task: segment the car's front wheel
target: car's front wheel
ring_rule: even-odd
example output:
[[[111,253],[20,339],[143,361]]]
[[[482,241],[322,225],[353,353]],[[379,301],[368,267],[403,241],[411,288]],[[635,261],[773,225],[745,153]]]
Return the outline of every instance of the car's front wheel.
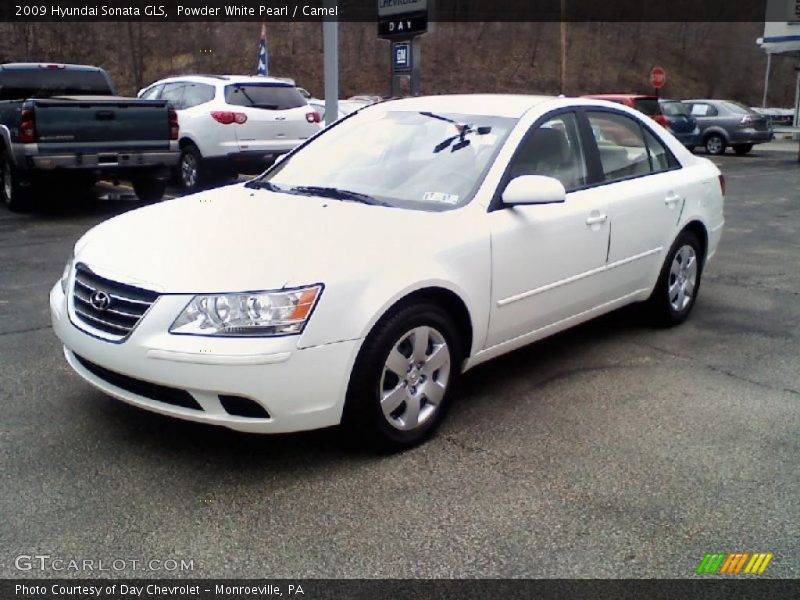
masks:
[[[379,323],[366,339],[357,359],[351,378],[343,418],[343,427],[376,451],[398,451],[418,445],[432,434],[446,413],[449,403],[450,392],[460,372],[462,356],[460,337],[451,318],[435,304],[423,303],[405,307]]]
[[[716,156],[724,154],[727,147],[727,143],[724,137],[719,134],[710,134],[705,141],[705,147],[708,154]]]
[[[678,325],[687,319],[696,301],[700,286],[702,271],[703,249],[696,235],[690,231],[683,231],[672,246],[660,273],[658,282],[648,302],[653,316],[657,323],[668,326]]]

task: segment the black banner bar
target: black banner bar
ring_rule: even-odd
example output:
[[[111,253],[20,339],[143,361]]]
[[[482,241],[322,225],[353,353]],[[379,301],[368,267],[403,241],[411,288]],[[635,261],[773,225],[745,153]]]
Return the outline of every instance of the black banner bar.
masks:
[[[37,600],[127,600],[131,599],[164,600],[237,600],[245,599],[360,600],[499,600],[532,599],[581,600],[593,598],[667,600],[683,599],[702,600],[746,600],[768,598],[772,600],[797,599],[800,595],[800,582],[796,580],[766,580],[751,578],[723,579],[698,578],[688,580],[320,580],[316,579],[244,580],[124,580],[120,579],[72,580],[0,580],[0,597],[4,600],[20,599]]]
[[[335,0],[330,4],[323,0],[6,0],[0,3],[0,21],[11,22],[139,21],[154,22],[200,21],[205,22],[232,21],[319,21],[327,19],[357,22],[377,22],[377,0]],[[594,22],[763,22],[766,16],[767,0],[673,0],[667,1],[635,0],[563,0],[524,0],[435,0],[428,20],[434,22],[545,22],[549,21]]]

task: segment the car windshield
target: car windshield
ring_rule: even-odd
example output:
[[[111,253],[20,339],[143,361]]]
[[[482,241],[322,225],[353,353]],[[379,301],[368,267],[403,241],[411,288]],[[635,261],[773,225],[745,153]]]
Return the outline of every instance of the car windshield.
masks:
[[[329,128],[310,143],[282,161],[254,182],[253,186],[288,192],[305,193],[411,209],[439,211],[461,206],[470,201],[516,120],[492,116],[410,111],[387,111],[378,105],[364,110]]]
[[[671,101],[667,102],[662,102],[661,107],[664,114],[668,116],[688,116],[690,113],[690,107],[685,103],[677,101]]]

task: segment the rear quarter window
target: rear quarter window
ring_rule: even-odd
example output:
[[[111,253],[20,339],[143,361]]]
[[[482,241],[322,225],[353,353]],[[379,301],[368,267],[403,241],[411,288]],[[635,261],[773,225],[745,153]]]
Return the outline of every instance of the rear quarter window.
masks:
[[[233,84],[225,87],[225,100],[229,105],[251,107],[272,110],[286,110],[306,106],[306,100],[295,87],[286,85],[265,83],[247,83],[245,84]]]

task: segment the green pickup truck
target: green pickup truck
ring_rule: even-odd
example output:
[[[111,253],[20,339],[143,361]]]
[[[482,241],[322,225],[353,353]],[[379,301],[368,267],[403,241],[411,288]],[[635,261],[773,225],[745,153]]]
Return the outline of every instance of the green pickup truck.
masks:
[[[133,99],[118,97],[106,72],[96,66],[28,63],[0,64],[0,194],[10,210],[23,211],[39,196],[48,194],[47,190],[68,185],[90,187],[100,178],[130,181],[137,196],[141,201],[152,202],[162,199],[172,170],[179,160],[177,114],[165,101]]]

